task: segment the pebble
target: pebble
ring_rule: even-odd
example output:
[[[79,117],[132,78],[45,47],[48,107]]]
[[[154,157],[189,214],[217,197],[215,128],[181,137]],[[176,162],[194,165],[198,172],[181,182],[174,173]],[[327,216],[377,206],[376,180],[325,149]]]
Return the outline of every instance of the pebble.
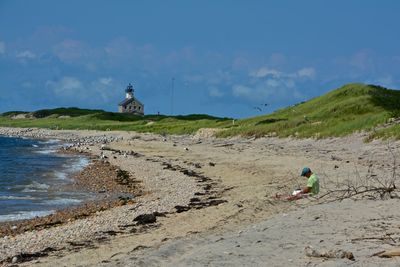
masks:
[[[17,254],[24,253],[33,253],[42,251],[47,248],[61,249],[68,246],[68,242],[79,242],[95,239],[101,233],[113,231],[117,232],[122,230],[118,226],[132,224],[133,219],[139,215],[153,213],[175,212],[175,206],[186,206],[190,204],[190,200],[196,192],[202,192],[203,190],[194,179],[190,179],[180,171],[164,170],[160,162],[146,161],[146,157],[132,157],[127,155],[127,157],[109,158],[111,164],[118,166],[122,169],[134,174],[135,178],[140,181],[143,187],[149,192],[158,192],[155,194],[149,194],[139,198],[134,205],[126,205],[99,212],[94,216],[76,220],[59,226],[17,235],[12,239],[6,236],[0,239],[0,253],[0,262]],[[101,145],[106,145],[123,139],[118,133],[110,132],[103,134],[97,132],[85,137],[80,136],[75,131],[52,131],[44,129],[34,129],[0,128],[0,135],[17,136],[32,138],[51,138],[60,139],[69,144],[63,149],[82,149],[100,157]],[[140,138],[154,139],[154,135],[144,135]]]

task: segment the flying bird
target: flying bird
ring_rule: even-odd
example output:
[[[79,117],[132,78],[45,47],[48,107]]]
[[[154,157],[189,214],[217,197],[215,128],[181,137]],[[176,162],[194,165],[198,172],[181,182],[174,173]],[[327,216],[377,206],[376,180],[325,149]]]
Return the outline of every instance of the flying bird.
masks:
[[[259,107],[254,107],[254,109],[256,109],[260,111],[261,113],[262,109]]]

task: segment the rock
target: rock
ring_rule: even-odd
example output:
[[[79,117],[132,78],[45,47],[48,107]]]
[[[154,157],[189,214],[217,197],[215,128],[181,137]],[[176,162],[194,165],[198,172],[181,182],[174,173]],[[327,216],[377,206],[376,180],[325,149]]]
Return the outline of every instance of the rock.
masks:
[[[156,215],[152,214],[142,214],[133,219],[138,223],[136,224],[146,224],[155,223],[157,219],[156,220]]]
[[[14,264],[18,262],[18,257],[14,256],[16,257],[13,257],[11,263]]]
[[[184,212],[190,210],[190,207],[186,206],[182,206],[178,205],[176,207],[175,205],[176,212],[179,213]]]

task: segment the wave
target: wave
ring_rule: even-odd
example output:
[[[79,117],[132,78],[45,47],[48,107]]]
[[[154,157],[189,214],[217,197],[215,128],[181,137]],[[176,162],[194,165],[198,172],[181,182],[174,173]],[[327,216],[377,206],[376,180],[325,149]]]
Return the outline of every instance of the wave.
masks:
[[[53,174],[56,178],[58,180],[66,180],[67,178],[67,173],[60,171],[54,171]]]
[[[83,170],[90,162],[88,158],[84,157],[81,157],[72,159],[68,162],[63,164],[61,170],[56,170],[52,172],[52,175],[58,180],[66,180],[68,179],[68,175]]]
[[[60,143],[60,140],[56,139],[50,139],[45,141],[40,141],[37,143],[42,144],[56,144]]]
[[[34,181],[30,184],[23,187],[25,188],[21,191],[24,192],[47,192],[47,190],[49,187],[49,185],[43,183],[39,183],[39,182]]]
[[[30,219],[32,218],[46,216],[55,212],[54,210],[45,210],[43,211],[19,211],[14,213],[2,215],[0,215],[0,222],[10,221],[26,219]]]
[[[28,196],[11,196],[8,195],[4,196],[0,196],[0,200],[33,200],[37,199],[36,197]]]
[[[78,199],[64,198],[61,198],[57,199],[48,200],[44,203],[47,205],[55,205],[59,206],[60,205],[64,206],[73,204],[77,204],[82,202],[83,201]]]
[[[41,150],[35,151],[35,153],[42,154],[51,154],[56,152],[58,150],[54,149],[43,149],[45,150]]]
[[[72,165],[67,166],[71,172],[76,172],[81,170],[85,168],[90,162],[88,158],[84,157],[79,157],[76,161],[71,164]]]

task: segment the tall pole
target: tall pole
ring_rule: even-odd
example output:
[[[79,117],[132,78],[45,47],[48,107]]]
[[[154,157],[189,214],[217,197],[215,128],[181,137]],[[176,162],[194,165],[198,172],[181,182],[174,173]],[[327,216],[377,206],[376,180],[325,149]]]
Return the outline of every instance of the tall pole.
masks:
[[[174,101],[173,103],[174,97],[174,82],[175,78],[173,76],[172,80],[171,89],[171,115],[175,114],[174,113]]]

